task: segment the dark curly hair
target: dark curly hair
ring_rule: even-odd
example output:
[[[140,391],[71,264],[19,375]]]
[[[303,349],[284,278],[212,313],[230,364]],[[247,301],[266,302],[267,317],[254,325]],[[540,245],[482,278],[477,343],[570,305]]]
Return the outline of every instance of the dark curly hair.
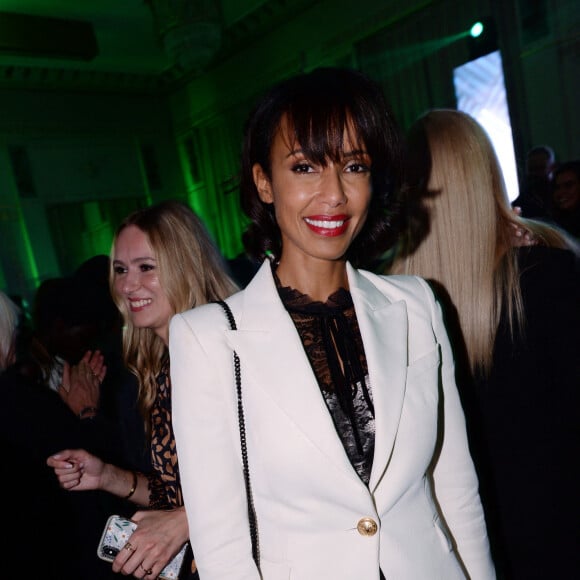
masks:
[[[298,75],[282,82],[270,90],[254,109],[245,125],[241,172],[241,207],[251,222],[244,235],[243,240],[247,253],[261,261],[267,255],[279,260],[281,252],[281,236],[272,205],[261,202],[254,182],[252,168],[257,163],[271,179],[271,149],[281,121],[285,117],[295,139],[309,160],[325,166],[329,160],[337,161],[341,156],[345,131],[352,133],[353,128],[356,140],[364,144],[371,158],[372,197],[367,219],[363,228],[349,248],[346,258],[356,267],[370,266],[376,258],[384,253],[395,241],[395,194],[402,180],[402,136],[379,85],[358,71],[344,68],[319,68],[307,73]]]

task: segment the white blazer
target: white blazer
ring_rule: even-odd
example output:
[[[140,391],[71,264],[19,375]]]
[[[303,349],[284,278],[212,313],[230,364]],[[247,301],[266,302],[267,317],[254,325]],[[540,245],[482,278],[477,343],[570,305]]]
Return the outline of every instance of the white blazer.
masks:
[[[463,414],[456,389],[452,356],[439,309],[427,284],[417,277],[379,276],[347,266],[349,284],[365,349],[375,411],[375,451],[369,487],[365,486],[348,460],[295,327],[278,296],[269,263],[265,262],[247,288],[228,299],[239,330],[231,332],[222,308],[217,304],[204,305],[174,317],[170,325],[170,351],[174,425],[182,486],[193,550],[202,580],[256,580],[261,578],[252,560],[241,456],[232,350],[240,356],[250,474],[259,529],[262,578],[268,580],[379,580],[379,565],[387,580],[489,580],[495,578],[473,464],[468,450]],[[370,532],[360,524],[370,522]]]

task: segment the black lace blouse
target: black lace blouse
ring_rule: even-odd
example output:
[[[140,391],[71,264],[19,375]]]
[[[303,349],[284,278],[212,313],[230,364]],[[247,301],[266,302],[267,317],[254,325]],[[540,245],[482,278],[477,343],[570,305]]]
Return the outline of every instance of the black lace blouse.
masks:
[[[275,275],[279,296],[295,324],[339,436],[351,463],[362,480],[368,485],[373,460],[375,433],[374,409],[366,359],[359,327],[350,293],[342,288],[330,296],[326,302],[313,301],[308,297],[289,287],[282,287]]]

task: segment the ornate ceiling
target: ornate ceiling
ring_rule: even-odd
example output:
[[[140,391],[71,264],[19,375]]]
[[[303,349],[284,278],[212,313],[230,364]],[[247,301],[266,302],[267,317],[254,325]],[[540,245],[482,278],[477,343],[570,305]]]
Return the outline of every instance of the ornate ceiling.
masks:
[[[214,8],[217,0],[86,0],[2,0],[0,7],[0,89],[42,89],[139,92],[163,91],[187,80],[190,76],[200,72],[183,70],[168,58],[158,34],[160,24],[154,20],[150,2],[172,6],[185,2],[186,7],[198,20],[206,4]],[[207,66],[214,66],[255,38],[264,30],[271,29],[288,18],[301,6],[314,4],[305,0],[222,0],[220,4],[221,20],[220,45]],[[38,47],[51,42],[51,37],[65,34],[56,26],[64,20],[92,25],[98,52],[93,60],[81,60],[77,58],[48,56]],[[10,19],[14,14],[18,15],[16,20]]]

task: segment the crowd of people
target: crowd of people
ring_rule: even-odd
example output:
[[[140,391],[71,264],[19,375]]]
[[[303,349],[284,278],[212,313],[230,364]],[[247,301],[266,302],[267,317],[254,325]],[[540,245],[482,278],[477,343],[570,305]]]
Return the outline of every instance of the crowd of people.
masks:
[[[572,160],[559,163],[556,159],[554,150],[550,146],[543,145],[532,148],[526,156],[525,172],[518,197],[514,200],[512,205],[526,218],[538,219],[560,228],[576,242],[580,241],[580,160]]]
[[[122,222],[116,233],[111,254],[111,294],[124,319],[123,352],[125,363],[138,379],[139,385],[138,401],[148,435],[152,468],[148,474],[114,464],[83,449],[62,449],[48,459],[48,465],[54,469],[61,485],[68,490],[101,490],[130,501],[143,508],[132,514],[131,518],[138,526],[126,548],[119,552],[112,565],[113,571],[138,577],[157,576],[188,540],[188,531],[183,504],[180,476],[171,421],[171,393],[168,348],[169,321],[174,314],[230,295],[237,287],[227,274],[223,260],[202,223],[189,207],[179,202],[166,201],[133,213]],[[190,552],[183,578],[198,578]]]
[[[153,580],[186,547],[179,580],[398,579],[539,580],[574,577],[580,570],[577,488],[580,482],[573,466],[580,447],[579,362],[576,339],[580,323],[579,262],[580,162],[557,163],[551,147],[535,147],[528,156],[528,175],[512,208],[493,147],[483,128],[469,114],[447,109],[427,110],[403,136],[379,84],[356,70],[328,67],[295,76],[272,87],[257,104],[244,127],[240,180],[240,204],[248,219],[243,260],[225,261],[201,220],[186,203],[167,200],[133,212],[117,227],[109,256],[94,256],[69,276],[44,281],[37,290],[30,323],[10,297],[0,291],[0,439],[7,454],[2,470],[3,481],[19,480],[7,550],[15,555],[34,545],[34,559],[11,558],[3,564],[8,578],[28,574],[54,580],[106,580],[126,575]],[[97,558],[97,544],[112,513],[131,519],[137,526],[110,563]]]
[[[15,481],[18,490],[15,499],[7,502],[10,530],[4,541],[6,553],[14,555],[4,562],[4,573],[8,578],[24,575],[67,580],[103,580],[115,578],[110,566],[95,558],[95,549],[109,513],[131,514],[130,506],[96,491],[72,495],[60,488],[52,470],[46,463],[48,457],[66,447],[81,447],[122,465],[133,465],[134,458],[127,451],[138,445],[131,443],[123,426],[137,423],[129,403],[114,409],[105,396],[105,375],[109,374],[119,392],[124,389],[114,368],[112,353],[115,329],[108,326],[117,320],[103,316],[108,304],[114,306],[108,293],[98,295],[98,285],[85,283],[83,275],[70,277],[46,280],[38,289],[29,326],[22,323],[22,315],[15,318],[15,307],[4,294],[1,301],[9,306],[0,309],[3,352],[0,379],[2,402],[0,409],[0,439],[6,457],[0,473],[4,481]],[[28,541],[34,546],[34,559],[27,550]]]

